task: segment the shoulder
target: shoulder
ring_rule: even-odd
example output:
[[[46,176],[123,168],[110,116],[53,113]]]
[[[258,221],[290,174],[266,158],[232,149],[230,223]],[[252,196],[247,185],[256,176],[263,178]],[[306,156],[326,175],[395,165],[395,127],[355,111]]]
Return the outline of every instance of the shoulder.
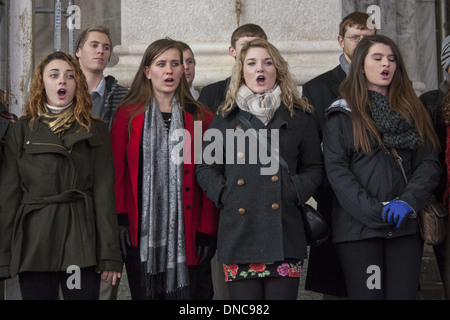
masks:
[[[425,106],[430,105],[438,105],[440,100],[442,97],[443,93],[439,90],[433,90],[426,92],[419,96],[419,98],[421,101]]]
[[[203,87],[200,93],[201,94],[212,92],[220,91],[227,87],[229,83],[230,79],[231,78],[229,78],[209,84]]]
[[[108,92],[113,92],[122,94],[126,94],[127,93],[129,89],[120,85],[119,84],[117,79],[110,75],[105,77],[106,83],[106,87]]]
[[[331,80],[332,72],[334,70],[330,70],[326,72],[321,74],[306,82],[303,86],[303,87],[307,88],[311,88],[321,84],[327,82]]]
[[[333,114],[337,112],[342,113],[349,115],[351,114],[351,110],[349,106],[348,105],[346,100],[341,98],[334,101],[326,110],[326,117],[328,118]]]
[[[317,76],[306,82],[303,86],[307,89],[317,88],[317,87],[322,85],[327,84],[335,78],[339,80],[338,78],[345,78],[345,73],[340,66],[341,65],[339,65],[334,68]]]

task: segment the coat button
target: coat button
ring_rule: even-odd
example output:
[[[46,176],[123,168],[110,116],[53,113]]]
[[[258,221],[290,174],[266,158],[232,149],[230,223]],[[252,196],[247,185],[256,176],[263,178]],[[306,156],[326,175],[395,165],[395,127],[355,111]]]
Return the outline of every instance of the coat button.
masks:
[[[240,215],[244,215],[246,212],[244,208],[240,208],[239,210],[238,208],[238,212]]]
[[[190,187],[186,187],[185,190],[186,191],[190,191]]]
[[[187,205],[186,208],[186,209],[190,210],[188,209],[191,209],[191,205]]]
[[[238,185],[241,186],[245,185],[245,180],[243,179],[239,179],[237,182]]]
[[[238,158],[243,158],[244,157],[244,153],[242,152],[238,152],[237,155]]]
[[[276,182],[280,179],[279,178],[277,175],[273,175],[275,176],[272,176],[271,180],[273,181],[271,182]]]
[[[275,203],[272,204],[272,209],[276,211],[277,210],[279,209],[279,204]]]

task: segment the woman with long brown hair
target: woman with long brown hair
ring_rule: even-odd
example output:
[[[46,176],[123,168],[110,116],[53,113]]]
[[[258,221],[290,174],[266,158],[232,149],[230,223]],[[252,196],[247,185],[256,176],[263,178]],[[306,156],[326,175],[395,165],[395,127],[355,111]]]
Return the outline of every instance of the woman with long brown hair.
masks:
[[[119,216],[121,246],[125,260],[132,299],[186,299],[193,293],[195,299],[196,267],[199,261],[207,263],[214,253],[218,214],[213,203],[207,199],[195,180],[195,154],[202,150],[195,150],[194,136],[203,134],[214,115],[193,98],[184,75],[182,51],[177,41],[167,38],[157,40],[150,44],[143,55],[142,60],[128,93],[121,102],[110,133],[113,146],[115,166],[117,212]],[[178,161],[180,138],[185,141],[183,161]],[[180,136],[180,132],[184,132],[184,137]]]
[[[37,67],[32,84],[29,101],[20,120],[12,124],[7,134],[0,186],[0,233],[2,237],[0,244],[0,278],[18,275],[23,299],[58,299],[60,284],[64,299],[99,299],[100,271],[103,279],[115,283],[122,269],[117,222],[114,198],[114,166],[108,130],[105,123],[90,113],[92,107],[85,78],[76,60],[64,52],[55,52],[44,58]]]
[[[438,160],[439,142],[428,113],[414,92],[401,55],[395,43],[383,35],[374,35],[362,39],[355,50],[349,74],[340,87],[341,98],[328,107],[324,139],[324,156],[327,175],[336,196],[333,211],[332,235],[343,270],[350,299],[416,299],[423,247],[423,242],[418,231],[417,214],[427,203],[438,183],[442,167]],[[396,150],[405,169],[408,183],[403,177],[394,157]]]

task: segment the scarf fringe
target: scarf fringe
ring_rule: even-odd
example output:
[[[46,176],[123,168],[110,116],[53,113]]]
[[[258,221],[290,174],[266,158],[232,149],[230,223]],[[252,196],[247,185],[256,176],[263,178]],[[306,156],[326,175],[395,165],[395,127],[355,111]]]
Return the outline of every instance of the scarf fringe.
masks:
[[[164,272],[155,275],[151,275],[145,272],[145,268],[146,267],[142,266],[141,271],[141,285],[145,290],[147,297],[153,300],[158,299],[164,298],[166,300],[190,300],[190,288],[189,284],[182,287],[176,288],[174,291],[166,292],[166,273]]]

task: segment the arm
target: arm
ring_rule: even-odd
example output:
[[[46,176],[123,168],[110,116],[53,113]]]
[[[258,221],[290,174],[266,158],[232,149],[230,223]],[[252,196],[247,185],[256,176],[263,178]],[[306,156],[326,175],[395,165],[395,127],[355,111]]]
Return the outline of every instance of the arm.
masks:
[[[195,175],[198,183],[208,198],[215,204],[217,208],[221,208],[222,204],[220,200],[221,195],[225,187],[224,166],[224,159],[225,153],[223,153],[222,158],[217,161],[214,159],[205,159],[205,156],[212,155],[211,148],[224,150],[224,146],[222,136],[213,138],[207,133],[212,133],[215,131],[210,130],[204,135],[202,151],[203,149],[203,159],[202,163],[197,165]],[[216,115],[212,121],[208,129],[215,129],[217,123],[221,117]]]
[[[123,107],[119,107],[110,132],[110,136],[112,147],[112,152],[114,160],[115,172],[115,186],[116,206],[116,210],[119,214],[127,212],[126,204],[125,202],[126,172],[127,164],[126,151],[128,139],[128,116]]]
[[[19,153],[23,143],[18,137],[19,124],[16,128],[13,124],[8,131],[4,148],[4,156],[0,176],[0,233],[1,237],[0,246],[0,278],[5,277],[10,277],[9,270],[11,255],[11,244],[14,221],[22,198],[21,179],[18,164]]]
[[[421,210],[424,207],[439,184],[440,178],[442,171],[442,166],[439,161],[438,156],[435,152],[433,152],[430,144],[426,144],[423,148],[419,148],[417,152],[413,153],[411,175],[408,179],[409,180],[403,192],[399,197],[399,199],[407,203],[417,212]],[[399,153],[402,158],[401,149]]]
[[[342,113],[331,115],[326,123],[324,133],[324,153],[325,167],[328,179],[342,207],[357,220],[366,225],[373,228],[386,227],[386,223],[382,219],[381,213],[383,206],[377,199],[370,196],[351,171],[349,158],[351,157],[353,141],[347,141],[353,138],[352,130],[349,130],[352,126],[350,117]],[[346,127],[346,132],[343,131]]]
[[[308,116],[305,117],[306,121],[303,122],[302,134],[304,138],[300,147],[299,148],[299,154],[300,156],[298,168],[297,170],[298,174],[291,176],[293,182],[296,190],[299,202],[298,205],[305,203],[315,192],[322,182],[324,174],[323,160],[318,132],[312,117]]]
[[[107,270],[118,271],[122,271],[122,264],[119,243],[119,239],[115,200],[114,181],[114,161],[112,155],[111,143],[106,123],[101,123],[96,127],[103,143],[99,146],[95,147],[95,164],[94,195],[94,201],[96,222],[97,234],[97,248],[98,270],[103,271]]]

